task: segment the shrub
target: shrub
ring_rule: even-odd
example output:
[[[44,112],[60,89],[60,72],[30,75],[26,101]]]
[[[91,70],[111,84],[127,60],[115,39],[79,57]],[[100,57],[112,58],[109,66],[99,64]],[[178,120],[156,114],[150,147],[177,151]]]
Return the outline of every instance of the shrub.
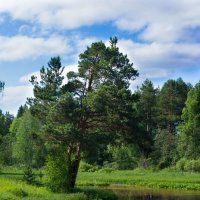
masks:
[[[110,173],[114,171],[114,169],[112,168],[103,168],[101,169],[97,172],[101,172]]]
[[[108,145],[108,147],[107,152],[110,154],[111,158],[109,161],[105,161],[104,163],[104,167],[108,168],[112,168],[122,170],[133,169],[137,167],[138,157],[139,157],[138,150],[135,146],[131,145],[128,145],[122,144],[118,146]]]
[[[184,168],[185,172],[186,171],[192,172],[193,171],[194,161],[195,160],[188,160],[185,165]]]
[[[176,164],[176,169],[183,171],[192,172],[200,172],[200,159],[196,160],[188,160],[184,158],[180,159]]]
[[[196,159],[193,167],[193,168],[195,172],[200,172],[200,159],[197,160]]]
[[[79,170],[82,172],[94,172],[99,170],[100,168],[100,166],[94,165],[92,165],[83,161],[81,161],[80,164]]]
[[[27,197],[28,195],[29,194],[22,189],[17,189],[11,192],[15,195],[15,196],[23,198],[23,197]]]
[[[35,174],[34,174],[30,165],[29,165],[25,167],[24,172],[23,180],[28,184],[32,184],[35,183]]]
[[[70,187],[69,185],[68,168],[68,156],[66,151],[62,151],[61,149],[54,153],[50,153],[52,154],[48,156],[47,161],[45,167],[45,174],[44,181],[47,186],[54,192],[64,192],[69,191]]]
[[[187,159],[183,158],[181,158],[181,159],[177,161],[176,165],[176,169],[182,171],[184,171],[186,163],[188,162]]]

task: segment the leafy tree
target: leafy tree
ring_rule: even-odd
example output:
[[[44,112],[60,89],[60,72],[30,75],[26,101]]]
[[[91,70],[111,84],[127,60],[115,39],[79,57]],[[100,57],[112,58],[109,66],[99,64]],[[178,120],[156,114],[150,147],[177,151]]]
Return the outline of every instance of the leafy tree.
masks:
[[[153,83],[150,80],[146,79],[139,90],[138,89],[137,94],[139,99],[137,103],[137,111],[140,121],[142,127],[141,129],[141,133],[143,136],[143,143],[142,150],[145,156],[149,155],[152,149],[153,141],[156,132],[157,126],[156,120],[157,108],[156,109],[157,99],[158,89],[154,89]]]
[[[170,133],[175,133],[177,132],[176,127],[180,124],[181,120],[181,115],[184,104],[186,100],[189,87],[180,77],[179,79],[175,80],[168,80],[163,86],[160,92],[158,104],[159,109],[158,118],[157,117],[159,128],[161,129],[165,129]]]
[[[177,144],[177,135],[170,133],[166,130],[159,130],[155,138],[154,147],[152,155],[153,163],[161,169],[168,167],[174,164],[178,158],[177,153],[177,148],[176,150]]]
[[[186,157],[191,159],[191,158],[195,159],[199,158],[200,148],[200,142],[199,144],[200,138],[200,82],[195,85],[195,87],[190,90],[188,94],[184,109],[181,117],[183,121],[182,122],[180,126],[180,133],[181,131],[180,138],[179,149],[182,156],[186,156]]]
[[[18,110],[16,118],[22,117],[25,112],[28,108],[26,104],[23,106],[21,105]]]
[[[41,149],[42,146],[36,145],[39,137],[39,132],[41,125],[39,121],[31,115],[30,111],[26,109],[26,111],[22,117],[21,116],[20,122],[17,128],[16,132],[15,141],[13,145],[13,155],[17,162],[17,163],[27,165],[35,165],[39,167],[41,167],[41,166],[37,161],[35,154],[37,154],[37,151]],[[42,152],[40,152],[41,157],[42,156]]]
[[[14,116],[10,114],[7,111],[4,115],[1,110],[0,113],[0,158],[1,162],[5,165],[10,165],[12,162],[12,153],[11,142],[11,138],[9,134],[9,129],[11,123],[12,123]]]
[[[107,167],[109,167],[121,170],[132,169],[136,168],[139,160],[139,155],[137,146],[131,145],[126,145],[122,144],[120,145],[108,145],[107,147],[107,151],[110,156],[110,158],[109,160],[104,162],[104,166]]]
[[[159,164],[157,165],[161,168],[167,167],[175,163],[178,158],[177,153],[177,128],[181,121],[181,115],[187,95],[190,86],[185,83],[180,77],[179,79],[175,80],[168,80],[162,87],[158,97],[158,107],[157,120],[158,128],[154,143],[154,149],[152,153],[153,162]]]
[[[107,48],[103,42],[97,42],[88,47],[84,53],[80,54],[79,67],[78,73],[70,72],[67,74],[68,84],[62,85],[63,78],[62,73],[63,69],[61,65],[59,57],[53,58],[49,61],[48,68],[42,68],[40,72],[42,81],[38,83],[36,77],[32,77],[31,81],[34,86],[35,99],[28,99],[33,113],[40,116],[44,122],[43,131],[49,143],[51,150],[56,152],[59,147],[68,149],[67,158],[68,156],[68,178],[65,184],[72,188],[74,187],[81,157],[81,152],[90,151],[91,147],[105,141],[105,138],[110,139],[133,138],[135,125],[133,122],[135,118],[133,114],[134,111],[132,102],[134,98],[129,89],[129,81],[135,79],[138,74],[133,65],[126,56],[119,52],[116,38],[112,38],[110,42],[110,46]]]

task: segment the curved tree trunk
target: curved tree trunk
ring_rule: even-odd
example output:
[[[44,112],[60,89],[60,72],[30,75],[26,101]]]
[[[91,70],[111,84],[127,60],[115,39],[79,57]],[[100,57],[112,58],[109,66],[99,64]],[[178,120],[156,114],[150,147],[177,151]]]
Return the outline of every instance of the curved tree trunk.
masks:
[[[69,158],[68,167],[68,186],[69,190],[70,190],[74,189],[75,185],[78,172],[78,170],[80,162],[80,143],[77,143],[76,146],[76,153],[74,161],[72,158],[72,145],[69,145],[68,150],[68,160]]]

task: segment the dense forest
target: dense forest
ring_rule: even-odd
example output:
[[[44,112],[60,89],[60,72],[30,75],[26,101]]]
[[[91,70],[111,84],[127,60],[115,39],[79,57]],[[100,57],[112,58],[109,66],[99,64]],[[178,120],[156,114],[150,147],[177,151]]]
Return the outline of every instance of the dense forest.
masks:
[[[69,72],[65,78],[60,57],[51,58],[47,67],[42,67],[40,71],[40,77],[31,76],[30,81],[33,86],[34,97],[27,99],[26,105],[21,105],[16,116],[0,111],[0,167],[10,166],[23,167],[25,180],[29,182],[33,181],[32,169],[44,169],[45,183],[52,191],[68,191],[75,187],[78,170],[93,171],[103,168],[122,170],[140,168],[148,168],[161,169],[172,167],[185,171],[200,171],[200,82],[193,86],[179,78],[175,80],[167,80],[161,88],[156,88],[148,78],[135,92],[130,89],[130,84],[140,75],[127,57],[117,48],[117,38],[111,38],[108,48],[103,42],[92,43],[79,57],[78,72]],[[67,78],[67,83],[62,81]]]

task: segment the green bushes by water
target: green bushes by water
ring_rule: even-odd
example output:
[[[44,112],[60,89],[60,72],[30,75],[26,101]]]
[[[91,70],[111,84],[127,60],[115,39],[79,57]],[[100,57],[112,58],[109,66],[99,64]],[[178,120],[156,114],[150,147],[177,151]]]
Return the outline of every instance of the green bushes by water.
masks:
[[[68,173],[68,167],[67,152],[63,152],[58,150],[57,153],[51,154],[47,159],[47,161],[45,167],[45,173],[44,180],[45,184],[51,191],[58,192],[65,192],[69,190]]]
[[[181,171],[192,172],[200,172],[200,159],[196,160],[188,160],[184,158],[180,159],[176,164],[176,169]]]

